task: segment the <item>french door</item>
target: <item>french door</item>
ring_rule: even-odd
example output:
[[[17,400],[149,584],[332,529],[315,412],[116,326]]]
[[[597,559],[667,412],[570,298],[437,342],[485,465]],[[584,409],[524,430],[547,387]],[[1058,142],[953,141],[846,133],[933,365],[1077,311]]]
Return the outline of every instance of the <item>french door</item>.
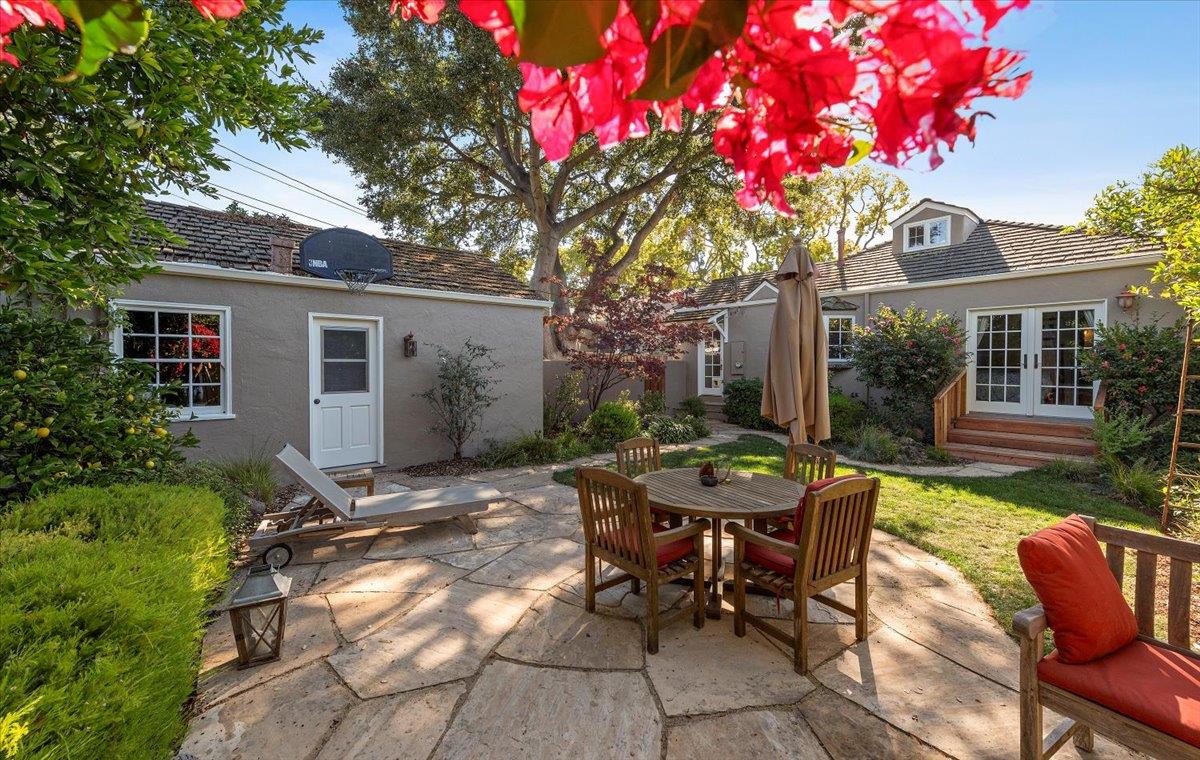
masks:
[[[698,394],[703,395],[722,395],[725,358],[725,342],[727,338],[725,313],[723,313],[709,320],[708,333],[704,341],[698,344]]]
[[[1097,320],[1103,320],[1103,302],[969,311],[968,337],[975,364],[968,370],[968,408],[977,411],[1028,415],[1091,418],[1095,385],[1084,377],[1080,363],[1080,353],[1092,347]]]

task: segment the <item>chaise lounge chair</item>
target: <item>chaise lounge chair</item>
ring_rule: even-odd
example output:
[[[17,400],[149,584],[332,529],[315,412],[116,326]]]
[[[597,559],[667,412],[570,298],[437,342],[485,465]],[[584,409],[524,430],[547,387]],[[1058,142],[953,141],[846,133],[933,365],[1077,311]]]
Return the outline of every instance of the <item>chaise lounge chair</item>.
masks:
[[[249,543],[252,554],[260,552],[265,563],[278,568],[289,564],[294,552],[293,543],[365,528],[412,526],[442,520],[455,519],[470,533],[477,532],[471,514],[486,511],[491,504],[504,498],[496,489],[486,485],[468,485],[391,494],[372,495],[356,499],[289,444],[275,458],[293,474],[310,497],[306,503],[296,509],[266,514]]]

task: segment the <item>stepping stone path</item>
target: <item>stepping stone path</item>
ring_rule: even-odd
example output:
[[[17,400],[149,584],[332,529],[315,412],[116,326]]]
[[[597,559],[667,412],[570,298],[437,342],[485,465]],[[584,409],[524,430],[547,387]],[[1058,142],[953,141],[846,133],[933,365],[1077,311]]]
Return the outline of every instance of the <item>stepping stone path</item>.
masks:
[[[662,630],[659,653],[645,654],[644,599],[624,583],[598,594],[596,613],[584,610],[582,533],[573,490],[550,479],[556,465],[430,479],[387,473],[379,479],[382,492],[490,482],[508,498],[478,518],[478,532],[470,535],[453,522],[358,533],[302,548],[284,572],[293,578],[283,657],[277,662],[238,671],[227,615],[215,617],[205,638],[197,697],[179,760],[232,760],[244,758],[389,759],[640,758],[1014,758],[1017,754],[1016,644],[1002,630],[979,595],[952,567],[890,535],[876,531],[872,541],[869,638],[856,643],[850,619],[816,604],[809,609],[813,671],[808,678],[794,674],[787,649],[750,627],[744,638],[733,636],[731,612],[696,631],[687,619]],[[1058,758],[1129,758],[1133,755],[1097,737],[1096,752],[1085,756],[1065,747]],[[791,604],[757,596],[750,601],[762,616],[790,618]],[[664,587],[662,604],[677,609],[690,603],[690,591],[680,585]],[[708,444],[734,439],[740,431],[718,426]]]

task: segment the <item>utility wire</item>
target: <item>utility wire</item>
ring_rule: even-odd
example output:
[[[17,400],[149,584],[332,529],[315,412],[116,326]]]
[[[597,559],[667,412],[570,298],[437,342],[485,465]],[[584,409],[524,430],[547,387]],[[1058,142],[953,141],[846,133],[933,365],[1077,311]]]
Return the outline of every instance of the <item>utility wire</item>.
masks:
[[[216,183],[210,182],[209,184],[218,189],[241,196],[251,201],[273,207],[289,214],[300,216],[315,221],[327,227],[331,227],[338,226],[329,222],[313,216],[296,211],[292,209],[269,202],[248,194],[222,186]],[[234,198],[229,198],[225,196],[229,199],[240,203],[244,202]],[[268,213],[274,213],[260,208],[256,209]],[[249,202],[245,205],[251,205]]]
[[[234,149],[219,143],[217,148],[237,156],[273,173],[295,182],[319,194],[329,200],[348,207],[366,216],[366,209],[332,195],[321,189],[254,159]]]
[[[369,219],[368,215],[354,206],[338,201],[330,199],[320,194],[312,192],[255,168],[236,159],[228,158],[230,162],[258,175],[276,182],[292,190],[306,194],[316,199],[333,205],[340,210],[351,212]]]

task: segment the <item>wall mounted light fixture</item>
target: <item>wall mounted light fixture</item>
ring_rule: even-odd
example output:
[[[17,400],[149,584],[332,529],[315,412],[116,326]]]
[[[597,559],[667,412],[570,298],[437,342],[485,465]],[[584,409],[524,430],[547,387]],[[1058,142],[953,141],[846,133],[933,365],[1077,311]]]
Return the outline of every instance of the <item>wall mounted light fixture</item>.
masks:
[[[1127,287],[1126,289],[1116,296],[1117,303],[1123,311],[1128,312],[1132,310],[1136,305],[1137,295],[1131,288]]]
[[[408,333],[403,339],[403,356],[407,358],[415,357],[417,354],[417,344],[415,339],[413,333]]]

